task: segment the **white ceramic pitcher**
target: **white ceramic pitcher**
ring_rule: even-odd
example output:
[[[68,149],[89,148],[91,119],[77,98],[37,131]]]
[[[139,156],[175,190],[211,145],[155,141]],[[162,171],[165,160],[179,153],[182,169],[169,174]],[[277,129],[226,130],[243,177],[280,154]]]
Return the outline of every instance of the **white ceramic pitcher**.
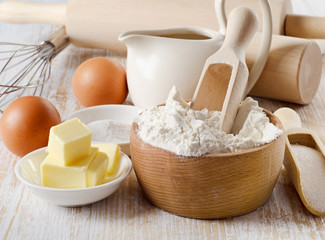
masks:
[[[226,28],[226,17],[224,5],[224,0],[215,0],[215,6],[216,12],[220,27],[219,32],[204,28],[196,27],[178,27],[150,30],[126,31],[119,36],[119,40],[126,44],[127,48],[127,79],[129,91],[134,105],[144,108],[158,105],[165,102],[172,87],[175,85],[183,98],[190,100],[193,95],[205,63],[206,59],[220,48],[223,42]],[[270,7],[267,0],[260,0],[263,13],[263,33],[262,42],[259,54],[256,61],[251,70],[248,82],[247,93],[253,87],[263,69],[266,62],[271,42],[272,34],[272,20]]]

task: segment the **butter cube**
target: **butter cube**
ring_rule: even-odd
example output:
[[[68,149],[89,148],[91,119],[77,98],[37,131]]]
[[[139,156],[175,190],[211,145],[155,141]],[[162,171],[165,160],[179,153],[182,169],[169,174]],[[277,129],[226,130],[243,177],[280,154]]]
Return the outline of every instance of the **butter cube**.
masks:
[[[73,166],[65,166],[58,162],[50,153],[41,164],[41,169],[42,185],[48,187],[69,189],[72,188],[83,188],[87,187],[88,183],[88,179],[87,175],[88,173],[88,169],[91,165],[96,156],[98,152],[98,148],[92,147],[91,150],[90,155],[76,162],[75,162]],[[91,172],[93,172],[95,168],[93,166]]]
[[[81,159],[86,157],[90,154],[91,138],[92,133],[79,119],[74,118],[55,126],[50,129],[50,133],[48,145],[48,151],[52,158],[59,162],[63,165],[68,166]]]
[[[88,181],[87,186],[90,187],[94,186],[99,185],[103,178],[105,177],[107,165],[108,163],[108,157],[106,154],[102,152],[98,152],[96,157],[89,167],[88,170],[87,179]]]
[[[100,149],[98,150],[107,154],[108,158],[107,174],[108,176],[113,174],[116,168],[119,157],[120,148],[119,145],[115,144],[93,144],[94,147],[98,147]]]

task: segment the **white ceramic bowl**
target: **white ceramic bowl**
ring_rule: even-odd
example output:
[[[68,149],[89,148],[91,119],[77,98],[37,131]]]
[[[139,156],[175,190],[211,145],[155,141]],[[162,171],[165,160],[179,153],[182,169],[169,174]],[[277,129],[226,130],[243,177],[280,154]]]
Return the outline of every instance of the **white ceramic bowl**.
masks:
[[[45,187],[41,185],[41,180],[40,165],[47,154],[46,151],[47,147],[33,151],[21,158],[16,165],[15,170],[16,175],[21,182],[25,184],[28,189],[35,195],[41,199],[48,201],[56,205],[68,207],[80,206],[89,204],[103,199],[114,193],[129,174],[132,168],[132,163],[128,156],[121,152],[117,170],[113,177],[114,180],[97,186],[79,189],[61,189]]]
[[[66,120],[73,118],[78,118],[86,125],[94,121],[107,119],[128,124],[130,125],[130,129],[133,121],[136,116],[144,110],[141,108],[129,105],[117,105],[112,104],[108,105],[102,105],[90,107],[77,111],[68,116]],[[114,142],[121,147],[121,151],[130,156],[129,144],[129,140],[124,142]],[[91,141],[99,143],[100,141],[93,140]]]

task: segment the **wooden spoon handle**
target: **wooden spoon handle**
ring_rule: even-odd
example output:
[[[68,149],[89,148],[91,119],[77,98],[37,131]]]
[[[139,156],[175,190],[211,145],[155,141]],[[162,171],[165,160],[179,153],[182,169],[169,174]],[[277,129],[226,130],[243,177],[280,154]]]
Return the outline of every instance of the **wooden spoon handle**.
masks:
[[[52,24],[61,25],[65,25],[66,8],[67,4],[52,4],[38,3],[15,1],[5,1],[0,3],[0,20],[5,22],[12,23],[20,24],[39,23]]]
[[[225,40],[223,46],[229,48],[233,49],[241,61],[245,62],[245,54],[248,44],[254,35],[258,27],[258,18],[255,12],[249,8],[245,7],[238,7],[231,11],[229,17],[227,27]]]
[[[302,126],[300,117],[297,112],[290,108],[284,107],[282,108],[280,108],[274,112],[274,115],[279,118],[284,128],[284,130],[288,131],[289,129],[296,128],[301,128]]]

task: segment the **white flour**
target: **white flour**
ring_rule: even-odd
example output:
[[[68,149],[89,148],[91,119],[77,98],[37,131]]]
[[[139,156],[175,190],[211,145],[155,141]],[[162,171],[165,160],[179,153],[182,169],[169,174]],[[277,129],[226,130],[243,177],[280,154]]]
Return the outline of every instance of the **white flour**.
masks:
[[[209,153],[216,153],[235,152],[254,147],[259,146],[272,141],[282,134],[282,130],[273,125],[265,114],[255,101],[251,98],[247,98],[241,105],[234,123],[233,134],[227,134],[219,130],[219,122],[220,112],[216,111],[208,111],[204,109],[200,111],[196,111],[189,108],[189,104],[182,99],[175,87],[170,92],[165,106],[159,107],[153,107],[143,112],[136,120],[139,126],[137,134],[144,141],[154,146],[162,148],[183,156],[200,156]]]
[[[87,126],[92,132],[92,140],[94,141],[101,142],[120,143],[125,142],[129,142],[129,140],[131,124],[116,121],[108,119],[103,119],[105,120],[101,120],[93,121],[87,124]]]

